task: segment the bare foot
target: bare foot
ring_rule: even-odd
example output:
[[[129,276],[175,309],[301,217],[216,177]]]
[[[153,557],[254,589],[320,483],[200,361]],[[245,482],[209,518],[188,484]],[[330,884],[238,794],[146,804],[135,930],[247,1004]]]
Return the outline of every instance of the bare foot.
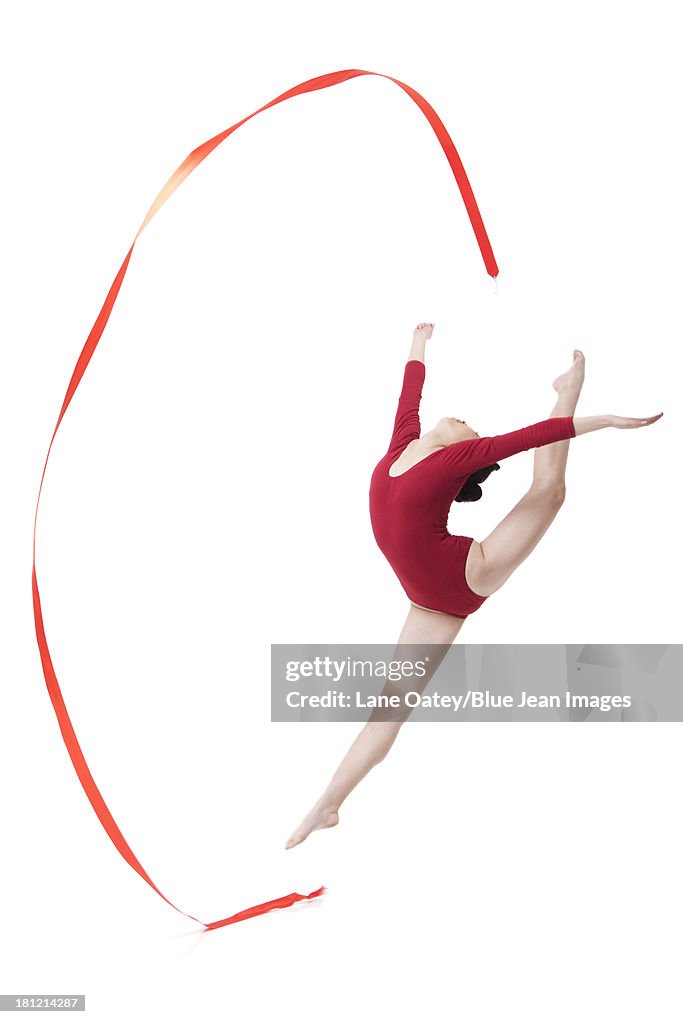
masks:
[[[553,388],[559,393],[567,392],[574,393],[577,399],[583,385],[585,373],[585,357],[581,350],[575,349],[573,354],[574,358],[571,367],[564,373],[556,378],[553,382]]]
[[[285,848],[289,849],[299,844],[305,840],[312,831],[333,827],[337,825],[339,821],[339,816],[336,810],[321,808],[316,805],[309,813],[290,837],[287,842]]]
[[[434,325],[433,323],[422,322],[418,324],[414,330],[414,334],[413,335],[414,339],[420,337],[426,340],[431,338]]]

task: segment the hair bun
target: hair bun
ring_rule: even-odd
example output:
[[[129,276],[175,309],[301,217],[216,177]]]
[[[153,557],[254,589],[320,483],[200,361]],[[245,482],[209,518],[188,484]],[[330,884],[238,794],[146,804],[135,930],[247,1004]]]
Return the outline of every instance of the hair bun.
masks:
[[[480,500],[483,494],[482,489],[479,484],[469,478],[468,480],[455,498],[456,501],[461,502],[470,502]]]
[[[454,500],[461,502],[468,502],[480,500],[483,494],[480,484],[485,481],[492,472],[501,468],[497,462],[492,465],[478,470],[470,475]]]

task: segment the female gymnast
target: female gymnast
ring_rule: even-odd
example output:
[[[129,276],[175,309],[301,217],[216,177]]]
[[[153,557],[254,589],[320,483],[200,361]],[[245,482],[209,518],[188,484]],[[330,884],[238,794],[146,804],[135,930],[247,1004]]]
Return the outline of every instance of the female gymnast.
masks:
[[[388,450],[373,471],[370,487],[370,513],[374,537],[410,600],[410,608],[397,644],[439,645],[444,654],[459,632],[466,617],[498,590],[533,550],[557,514],[565,498],[565,472],[570,438],[608,427],[637,428],[654,423],[663,413],[643,419],[606,415],[574,417],[584,378],[585,357],[577,348],[571,367],[552,383],[558,397],[549,418],[503,435],[481,438],[465,421],[452,417],[441,418],[433,429],[420,436],[419,406],[425,374],[425,346],[435,325],[421,322],[415,329]],[[532,485],[525,495],[484,541],[448,533],[447,522],[451,502],[479,500],[482,493],[480,484],[499,466],[497,461],[535,447]],[[286,843],[288,849],[302,842],[312,831],[337,825],[340,805],[370,769],[385,758],[403,722],[381,720],[373,713],[348,751],[322,795]],[[444,656],[430,659],[430,666],[418,689],[424,689]]]

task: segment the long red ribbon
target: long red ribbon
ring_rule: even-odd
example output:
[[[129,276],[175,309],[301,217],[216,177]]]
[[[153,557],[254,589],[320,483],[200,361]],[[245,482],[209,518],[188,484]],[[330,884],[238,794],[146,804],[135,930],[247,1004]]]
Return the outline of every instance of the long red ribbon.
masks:
[[[380,73],[351,69],[336,72],[308,80],[287,91],[191,152],[173,174],[152,204],[111,286],[98,316],[90,332],[73,371],[49,446],[41,478],[34,519],[32,585],[35,627],[45,681],[69,755],[85,792],[102,825],[123,858],[167,903],[208,930],[215,929],[322,895],[324,886],[306,895],[294,893],[247,909],[227,918],[208,923],[203,922],[177,907],[159,890],[135,856],[109,810],[91,774],[71,723],[54,669],[45,633],[35,563],[37,516],[47,464],[57,430],[103,333],[123,282],[137,238],[165,202],[192,171],[226,138],[247,121],[262,111],[289,98],[338,84],[360,75],[376,75],[393,81],[409,95],[423,112],[437,136],[451,167],[466,207],[488,273],[495,278],[499,272],[471,186],[451,138],[435,111],[423,97],[405,83]]]

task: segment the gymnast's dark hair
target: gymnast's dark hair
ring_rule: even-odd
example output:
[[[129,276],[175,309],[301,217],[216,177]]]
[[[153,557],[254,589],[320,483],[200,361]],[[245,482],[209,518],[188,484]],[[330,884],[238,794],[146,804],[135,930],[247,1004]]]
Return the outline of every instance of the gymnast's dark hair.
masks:
[[[482,489],[480,484],[483,483],[492,472],[500,468],[499,463],[494,464],[476,471],[470,475],[456,497],[454,501],[463,502],[478,501],[482,496]]]

